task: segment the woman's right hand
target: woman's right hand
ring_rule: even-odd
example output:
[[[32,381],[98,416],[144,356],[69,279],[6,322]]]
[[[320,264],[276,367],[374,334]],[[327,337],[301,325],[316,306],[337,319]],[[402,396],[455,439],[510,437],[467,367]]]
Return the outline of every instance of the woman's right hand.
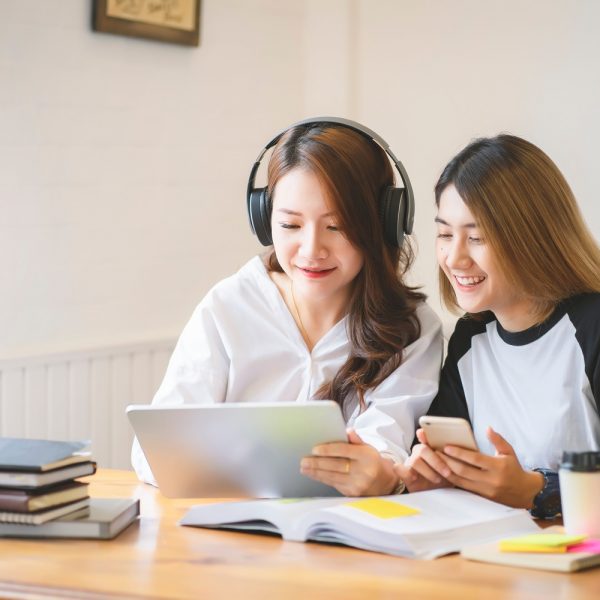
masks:
[[[414,446],[410,455],[404,464],[399,464],[395,466],[396,471],[399,477],[405,484],[409,492],[413,492],[453,486],[446,478],[451,472],[448,466],[439,453],[428,446],[425,432],[419,428],[416,433],[418,441],[421,443]]]

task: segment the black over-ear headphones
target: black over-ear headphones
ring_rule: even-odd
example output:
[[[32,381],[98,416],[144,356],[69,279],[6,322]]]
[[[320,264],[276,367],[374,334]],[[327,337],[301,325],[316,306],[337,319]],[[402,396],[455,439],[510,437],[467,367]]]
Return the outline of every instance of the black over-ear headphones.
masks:
[[[266,187],[254,188],[255,177],[264,154],[277,143],[283,134],[290,129],[298,126],[316,124],[331,124],[344,126],[357,132],[375,142],[384,150],[395,166],[403,183],[403,188],[389,186],[384,190],[380,199],[380,212],[382,219],[385,240],[389,245],[401,247],[404,235],[412,233],[414,217],[414,198],[411,184],[404,166],[394,155],[387,144],[377,133],[356,122],[338,117],[318,117],[302,120],[292,125],[279,133],[262,149],[253,166],[249,177],[247,189],[247,206],[251,229],[263,246],[272,245],[271,221],[271,201]]]

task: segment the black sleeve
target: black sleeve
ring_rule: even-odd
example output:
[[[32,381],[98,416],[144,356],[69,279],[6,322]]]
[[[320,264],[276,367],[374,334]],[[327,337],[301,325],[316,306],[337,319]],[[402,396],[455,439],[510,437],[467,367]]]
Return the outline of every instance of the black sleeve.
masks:
[[[469,419],[468,411],[464,392],[459,372],[457,363],[448,356],[444,364],[441,374],[438,392],[431,405],[428,411],[427,415],[458,417]]]
[[[600,415],[600,294],[594,293],[578,296],[568,302],[568,314],[576,330],[576,338],[581,348],[584,358],[586,374],[590,383],[597,410]]]
[[[442,369],[438,393],[426,414],[439,416],[462,417],[470,421],[466,399],[458,366],[458,362],[470,351],[473,332],[473,323],[472,319],[461,318],[458,322],[448,344],[448,353]]]
[[[470,422],[465,396],[458,368],[457,347],[457,331],[455,330],[449,341],[448,348],[448,352],[441,372],[438,392],[427,412],[428,415],[439,416],[461,417],[466,419]],[[411,448],[420,442],[415,435]]]

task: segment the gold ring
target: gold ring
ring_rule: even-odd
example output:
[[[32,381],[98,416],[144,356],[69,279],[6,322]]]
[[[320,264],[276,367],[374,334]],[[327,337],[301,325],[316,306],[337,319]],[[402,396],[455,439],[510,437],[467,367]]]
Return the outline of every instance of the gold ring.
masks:
[[[350,465],[351,467],[350,459],[346,459],[346,462],[345,469],[344,473],[347,474],[350,472]]]

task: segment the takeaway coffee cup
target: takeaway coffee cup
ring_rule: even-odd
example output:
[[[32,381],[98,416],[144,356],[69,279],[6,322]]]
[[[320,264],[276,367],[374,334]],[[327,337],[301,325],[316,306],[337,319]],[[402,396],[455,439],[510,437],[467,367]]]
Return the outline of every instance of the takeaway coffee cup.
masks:
[[[563,452],[562,462],[559,469],[559,479],[561,494],[562,512],[565,529],[568,534],[584,534],[600,538],[600,452]]]

